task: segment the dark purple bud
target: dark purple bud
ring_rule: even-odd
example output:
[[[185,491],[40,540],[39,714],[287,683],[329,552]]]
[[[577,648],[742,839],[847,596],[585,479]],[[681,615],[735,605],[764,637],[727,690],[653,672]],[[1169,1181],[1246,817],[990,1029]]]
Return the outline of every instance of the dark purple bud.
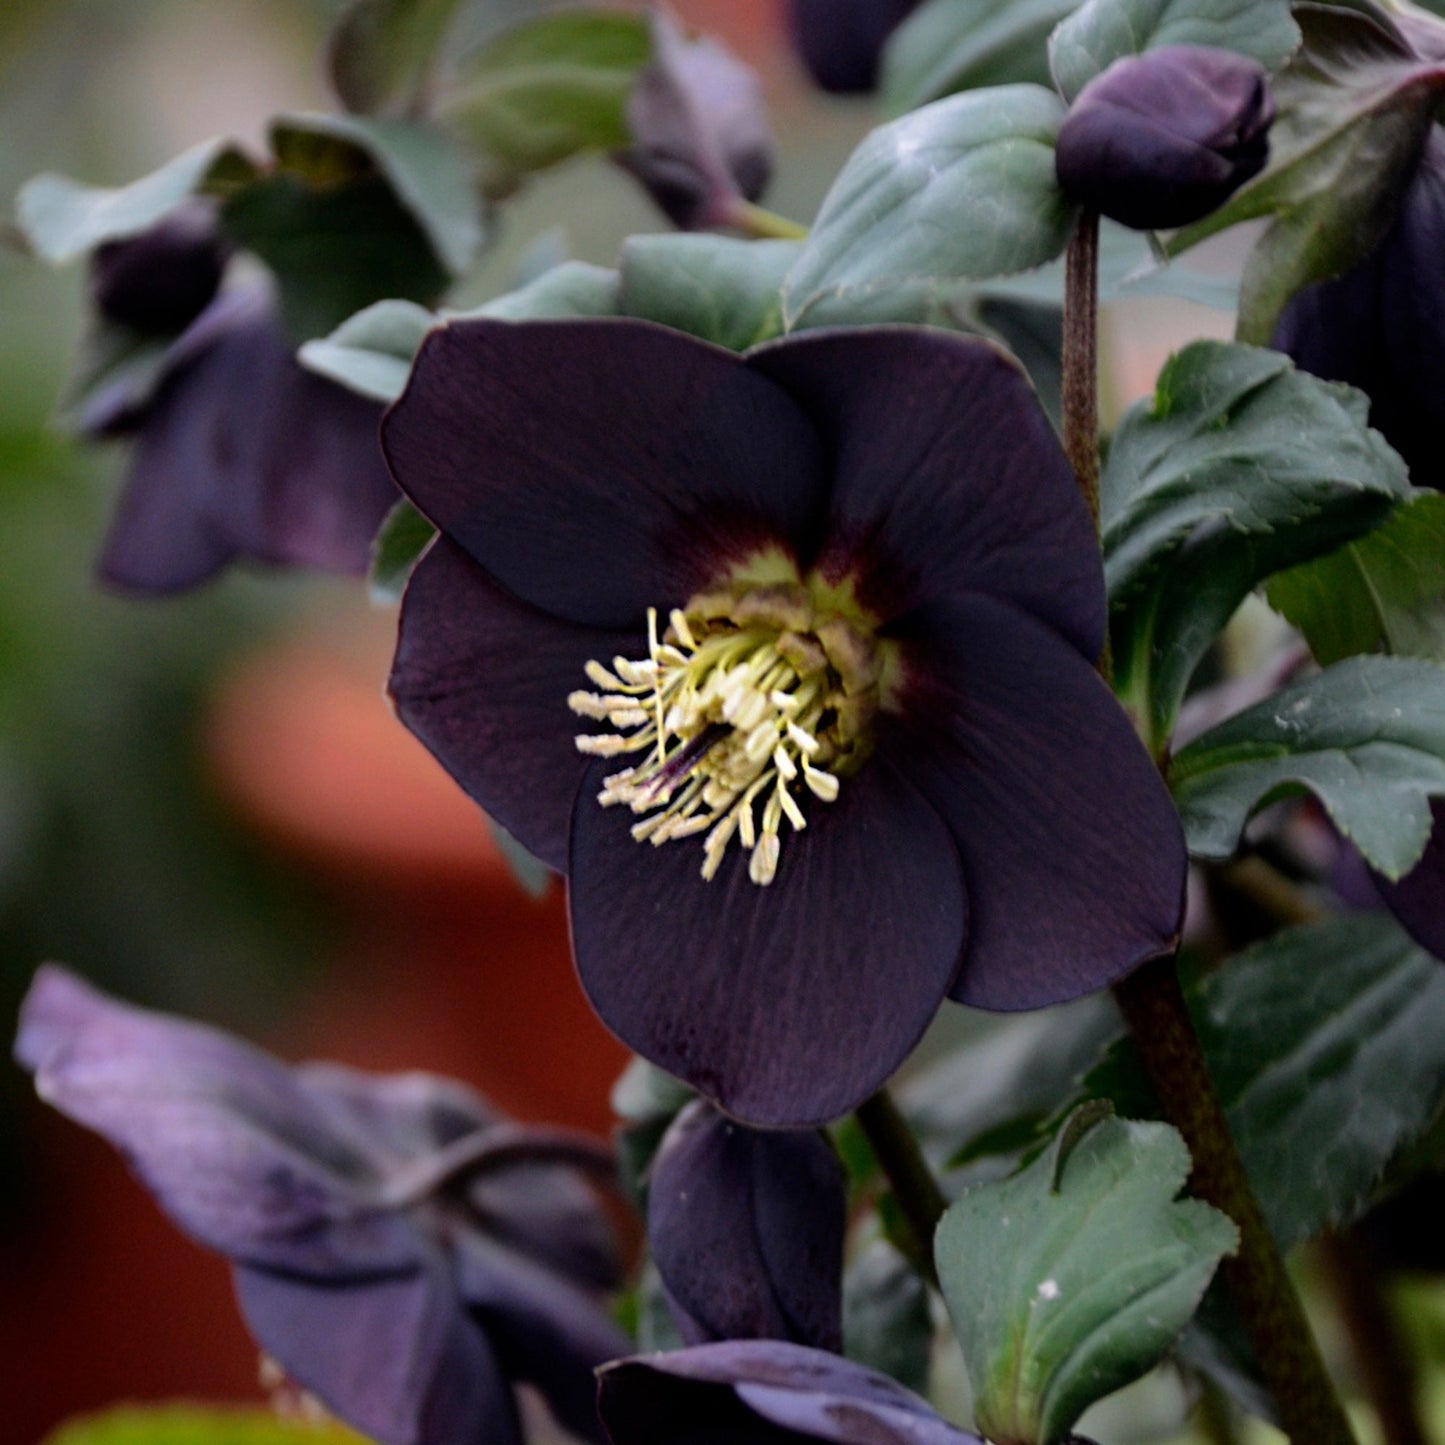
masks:
[[[936,1414],[925,1402],[888,1377],[829,1353],[775,1341],[729,1341],[668,1353],[620,1360],[600,1370],[599,1410],[613,1445],[797,1445],[819,1439],[841,1445],[980,1445],[978,1438],[960,1431]]]
[[[157,226],[138,236],[101,245],[92,257],[91,289],[94,305],[105,319],[144,333],[164,335],[182,332],[211,302],[218,289],[229,251],[218,230],[214,206],[198,199],[180,207]]]
[[[737,1125],[700,1100],[683,1111],[669,1128],[653,1164],[648,1196],[648,1233],[652,1253],[683,1337],[690,1345],[725,1339],[779,1338],[831,1350],[841,1350],[841,1277],[846,1205],[843,1170],[827,1138],[817,1131],[763,1132]]]
[[[876,87],[881,53],[890,34],[916,7],[920,0],[789,0],[789,18],[794,47],[815,82],[824,90],[841,94],[869,92]]]
[[[773,142],[755,73],[711,38],[686,39],[668,14],[654,10],[649,18],[655,56],[636,81],[626,110],[632,143],[615,158],[645,186],[661,210],[680,228],[691,230],[731,224],[739,203],[757,200],[772,175]]]
[[[1445,489],[1445,451],[1439,443],[1445,423],[1445,276],[1439,260],[1445,252],[1445,130],[1433,126],[1391,229],[1368,256],[1340,277],[1304,289],[1283,312],[1272,343],[1311,374],[1358,387],[1372,399],[1369,420],[1406,461],[1413,485]]]
[[[1264,69],[1255,61],[1231,51],[1209,47],[1165,46],[1118,60],[1083,88],[1062,123],[1057,142],[1057,173],[1060,186],[1073,201],[1134,229],[1165,229],[1187,225],[1216,209],[1240,186],[1263,168],[1268,155],[1268,134],[1275,112]]]
[[[1445,800],[1431,799],[1431,808],[1434,825],[1421,859],[1411,871],[1397,881],[1392,882],[1378,874],[1373,875],[1374,882],[1387,906],[1407,933],[1423,948],[1445,961]]]

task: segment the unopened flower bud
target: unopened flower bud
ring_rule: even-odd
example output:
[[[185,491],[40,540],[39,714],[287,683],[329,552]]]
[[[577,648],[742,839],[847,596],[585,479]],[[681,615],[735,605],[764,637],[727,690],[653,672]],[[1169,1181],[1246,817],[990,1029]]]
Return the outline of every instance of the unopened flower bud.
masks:
[[[876,88],[881,54],[891,32],[915,9],[919,0],[789,0],[788,11],[793,46],[816,84],[824,90],[840,94],[865,93]]]
[[[1060,186],[1072,200],[1135,229],[1165,229],[1188,225],[1218,208],[1236,189],[1262,169],[1268,156],[1268,132],[1275,113],[1263,67],[1241,54],[1211,47],[1165,46],[1117,61],[1083,88],[1061,126],[1057,143],[1057,173]]]
[[[108,243],[97,248],[92,261],[91,292],[98,311],[109,320],[149,334],[171,335],[184,330],[215,297],[225,267],[226,249],[216,227],[214,208],[199,200],[183,205],[156,226],[137,236]]]

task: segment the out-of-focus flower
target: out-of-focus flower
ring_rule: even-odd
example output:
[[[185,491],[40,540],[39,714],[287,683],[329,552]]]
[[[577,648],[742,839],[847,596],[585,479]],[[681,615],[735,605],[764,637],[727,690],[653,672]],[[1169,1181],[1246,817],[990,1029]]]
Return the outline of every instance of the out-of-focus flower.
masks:
[[[80,430],[91,437],[132,437],[134,451],[98,565],[103,579],[119,588],[152,594],[198,585],[236,558],[347,573],[365,572],[374,533],[397,498],[377,442],[381,406],[301,368],[264,284],[224,290],[168,348],[158,376],[137,387],[127,378],[94,394],[80,414]]]
[[[788,13],[794,47],[815,82],[823,89],[835,93],[861,93],[871,91],[877,83],[881,52],[890,34],[917,6],[920,0],[789,0]]]
[[[1445,800],[1431,799],[1433,827],[1422,857],[1412,870],[1397,881],[1392,881],[1372,871],[1371,877],[1382,899],[1404,929],[1425,950],[1445,961]]]
[[[652,1164],[648,1194],[648,1243],[679,1331],[688,1345],[725,1339],[780,1338],[836,1351],[842,1349],[841,1282],[846,1211],[843,1168],[826,1136],[817,1131],[756,1131],[731,1122],[699,1100],[684,1110],[670,1127]]]
[[[981,341],[903,327],[806,333],[740,356],[641,321],[515,323],[476,319],[432,331],[382,432],[399,483],[442,532],[409,583],[391,686],[400,715],[480,804],[545,862],[568,873],[574,951],[583,983],[603,1019],[634,1049],[750,1124],[803,1126],[840,1115],[870,1095],[907,1055],[945,996],[1004,1010],[1040,1006],[1099,988],[1175,942],[1186,862],[1175,809],[1124,714],[1095,672],[1105,616],[1098,543],[1066,459],[1024,376],[1003,353]]]
[[[1345,382],[1366,392],[1371,401],[1369,421],[1406,460],[1413,485],[1445,489],[1445,262],[1445,131],[1434,125],[1402,198],[1398,217],[1377,247],[1343,276],[1307,288],[1294,297],[1281,316],[1272,344],[1304,369],[1324,379]]]
[[[1236,189],[1262,169],[1268,156],[1268,134],[1275,112],[1264,69],[1257,62],[1232,51],[1200,46],[1164,46],[1117,60],[1081,90],[1060,127],[1055,154],[1060,188],[1077,203],[1137,230],[1181,227],[1217,209]]]
[[[462,1085],[420,1074],[374,1076],[329,1064],[290,1067],[217,1030],[116,1003],[58,967],[41,970],[22,1008],[15,1054],[45,1100],[116,1144],[172,1220],[191,1237],[232,1259],[240,1304],[254,1336],[290,1377],[340,1417],[385,1445],[505,1445],[520,1438],[510,1380],[532,1380],[571,1430],[598,1437],[592,1370],[627,1347],[597,1303],[597,1291],[616,1282],[617,1262],[609,1231],[587,1187],[559,1161],[585,1153],[580,1138],[508,1124]]]
[[[772,173],[774,144],[756,74],[710,37],[686,38],[670,15],[656,9],[648,15],[654,55],[633,86],[626,113],[632,144],[617,153],[616,160],[637,177],[669,219],[682,230],[734,225],[740,205],[758,200]]]
[[[978,1438],[953,1427],[918,1397],[889,1377],[823,1351],[775,1341],[713,1343],[679,1351],[620,1360],[600,1371],[600,1411],[613,1445],[710,1445],[721,1440],[746,1445],[787,1445],[822,1439],[840,1445],[980,1445]]]
[[[102,244],[92,256],[91,295],[98,312],[107,319],[145,334],[171,335],[180,332],[198,316],[217,294],[229,251],[216,226],[214,205],[198,198],[182,206],[142,237]]]

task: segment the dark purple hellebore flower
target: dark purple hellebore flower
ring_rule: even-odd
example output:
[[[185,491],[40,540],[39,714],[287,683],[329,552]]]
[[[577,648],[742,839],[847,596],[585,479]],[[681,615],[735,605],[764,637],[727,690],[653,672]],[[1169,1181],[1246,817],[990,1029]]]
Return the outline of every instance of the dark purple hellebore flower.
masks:
[[[1403,196],[1399,215],[1382,241],[1364,259],[1340,277],[1308,287],[1293,298],[1280,318],[1272,344],[1313,375],[1359,387],[1371,398],[1370,422],[1405,459],[1414,485],[1445,490],[1445,238],[1445,129],[1432,127],[1417,168]]]
[[[841,1445],[981,1445],[979,1439],[949,1424],[918,1397],[889,1377],[832,1354],[776,1341],[734,1341],[620,1360],[601,1369],[599,1409],[613,1445],[794,1445],[819,1439]]]
[[[80,416],[80,430],[91,437],[134,437],[128,475],[99,561],[100,576],[116,587],[151,594],[199,585],[239,556],[275,564],[363,574],[375,531],[397,498],[376,439],[382,407],[300,367],[265,286],[225,289],[166,350],[159,378],[138,387],[125,378],[93,395]]]
[[[1393,882],[1372,870],[1370,876],[1381,898],[1403,928],[1420,946],[1445,961],[1445,800],[1431,799],[1433,827],[1422,857],[1412,870],[1397,881]]]
[[[572,936],[579,976],[600,1016],[630,1047],[749,1124],[805,1126],[841,1115],[870,1095],[907,1055],[945,996],[994,1009],[1032,1008],[1094,990],[1173,946],[1182,911],[1185,859],[1178,815],[1124,714],[1095,671],[1106,611],[1098,544],[1069,466],[1025,376],[1000,350],[978,340],[904,326],[802,333],[742,356],[643,321],[468,321],[433,330],[383,428],[383,444],[400,485],[443,533],[412,574],[390,687],[400,716],[484,808],[547,864],[568,874]]]
[[[655,56],[635,83],[625,111],[632,143],[615,155],[618,162],[638,178],[667,217],[679,228],[691,230],[734,225],[739,204],[757,201],[772,174],[773,142],[756,74],[708,36],[688,40],[668,14],[654,9],[648,16]]]
[[[186,328],[217,295],[229,251],[217,225],[214,205],[197,199],[176,209],[166,219],[140,236],[102,245],[92,255],[90,286],[92,300],[98,312],[108,320],[148,335],[172,335]]]
[[[1184,226],[1216,210],[1236,189],[1262,169],[1268,157],[1268,132],[1276,113],[1264,69],[1254,60],[1225,49],[1183,45],[1161,47],[1117,60],[1082,89],[1059,128],[1055,165],[1061,189],[1075,202],[1134,229],[1163,229]]]
[[[688,1345],[727,1339],[772,1338],[838,1351],[842,1348],[841,1285],[847,1191],[842,1166],[828,1138],[819,1131],[757,1131],[729,1121],[704,1101],[694,1101],[671,1124],[652,1163],[647,1199],[649,1247],[680,1333]]]
[[[333,1065],[288,1066],[220,1031],[114,1002],[60,968],[41,969],[22,1008],[15,1053],[46,1101],[116,1144],[173,1221],[192,1238],[232,1259],[242,1312],[263,1349],[335,1414],[384,1445],[510,1445],[520,1439],[511,1379],[534,1381],[569,1429],[598,1438],[592,1369],[627,1346],[596,1302],[599,1289],[615,1284],[618,1270],[611,1235],[588,1189],[557,1160],[583,1148],[577,1139],[509,1124],[462,1085],[420,1074],[374,1076]]]
[[[917,6],[920,0],[788,0],[788,13],[793,45],[814,81],[825,91],[844,94],[870,92],[877,84],[881,52],[889,36]]]

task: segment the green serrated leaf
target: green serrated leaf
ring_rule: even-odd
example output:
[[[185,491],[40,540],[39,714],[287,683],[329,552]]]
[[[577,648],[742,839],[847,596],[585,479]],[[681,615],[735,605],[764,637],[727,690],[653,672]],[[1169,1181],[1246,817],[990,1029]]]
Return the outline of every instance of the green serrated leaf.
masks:
[[[917,290],[946,291],[960,282],[1013,274],[1043,264],[1063,252],[1076,213],[1057,188],[1053,150],[1062,108],[1056,96],[1038,86],[1015,84],[940,100],[873,131],[853,154],[829,190],[812,231],[784,285],[784,319],[789,330],[804,323],[810,311],[827,302],[885,302],[890,294]]]
[[[1011,1179],[969,1190],[944,1214],[935,1245],[941,1284],[973,1385],[977,1428],[989,1439],[1045,1445],[1065,1435],[1090,1404],[1142,1375],[1163,1356],[1189,1320],[1221,1258],[1235,1247],[1237,1233],[1228,1218],[1198,1200],[1176,1200],[1191,1165],[1178,1133],[1168,1125],[1105,1118],[1077,1142],[1060,1173],[1056,1146]]]
[[[35,177],[22,187],[16,199],[17,222],[34,253],[57,265],[75,259],[104,243],[136,235],[152,227],[194,193],[209,189],[224,191],[255,177],[254,167],[232,143],[217,139],[194,146],[152,173],[121,188],[92,187],[50,172]]]
[[[1391,518],[1365,537],[1319,559],[1274,576],[1266,587],[1268,602],[1304,634],[1316,659],[1324,666],[1355,654],[1377,652],[1445,661],[1445,495],[1424,492],[1396,510]]]
[[[401,499],[392,509],[382,523],[372,543],[368,593],[376,605],[393,605],[399,601],[416,563],[436,534],[436,528],[407,499]]]
[[[1283,690],[1203,734],[1173,757],[1167,773],[1192,855],[1210,860],[1232,855],[1250,814],[1270,801],[1307,790],[1317,797],[1338,829],[1388,878],[1398,879],[1419,860],[1431,828],[1430,797],[1445,796],[1445,667],[1412,659],[1357,656]]]
[[[1200,45],[1232,50],[1251,57],[1270,70],[1280,65],[1300,43],[1299,29],[1291,18],[1290,0],[1087,0],[1055,30],[1048,46],[1052,75],[1063,96],[1072,101],[1087,83],[1116,60],[1167,45]]]
[[[620,264],[620,309],[622,314],[655,321],[740,352],[775,335],[782,329],[780,288],[802,245],[798,242],[782,240],[751,241],[701,234],[634,236],[624,244]]]
[[[352,112],[371,113],[394,103],[403,104],[415,97],[422,88],[434,55],[458,6],[458,0],[351,0],[335,21],[328,43],[328,62],[332,83],[343,102]]]
[[[652,48],[646,17],[613,11],[573,10],[524,22],[483,45],[460,63],[458,81],[437,106],[439,119],[458,135],[483,164],[493,194],[505,194],[529,174],[587,150],[607,150],[623,146],[629,138],[624,109],[638,71],[651,59]]]
[[[347,320],[326,338],[309,342],[301,347],[297,357],[304,366],[368,398],[388,403],[395,400],[404,389],[414,356],[426,333],[440,318],[424,307],[407,301],[388,300],[375,303]]]
[[[1018,0],[1002,5],[995,0],[927,0],[891,35],[882,59],[880,89],[885,111],[892,117],[956,92],[1012,83],[1051,84],[1047,51],[1048,37],[1058,22],[1076,9],[1081,0]]]
[[[363,1437],[334,1422],[286,1421],[266,1411],[180,1404],[151,1406],[128,1406],[70,1421],[46,1438],[45,1445],[364,1445]]]
[[[1405,180],[1414,169],[1445,85],[1445,66],[1419,59],[1383,14],[1378,18],[1338,6],[1302,3],[1293,8],[1303,36],[1302,48],[1272,85],[1278,113],[1270,134],[1270,163],[1219,210],[1170,239],[1169,250],[1174,255],[1222,229],[1245,220],[1268,217],[1269,223],[1251,255],[1242,282],[1238,334],[1241,340],[1267,345],[1285,303],[1304,286],[1342,273],[1369,252],[1384,235],[1396,215]]]
[[[1225,342],[1196,342],[1174,356],[1161,373],[1154,398],[1131,409],[1115,434],[1101,478],[1101,520],[1117,684],[1156,751],[1165,748],[1186,685],[1213,638],[1251,589],[1273,573],[1330,551],[1378,524],[1409,491],[1403,462],[1367,424],[1367,401],[1359,392],[1300,373],[1280,354]]]
[[[849,1265],[843,1280],[843,1334],[845,1355],[865,1367],[878,1370],[920,1394],[927,1393],[933,1332],[927,1287],[907,1258],[885,1240],[877,1239],[857,1254]]]

